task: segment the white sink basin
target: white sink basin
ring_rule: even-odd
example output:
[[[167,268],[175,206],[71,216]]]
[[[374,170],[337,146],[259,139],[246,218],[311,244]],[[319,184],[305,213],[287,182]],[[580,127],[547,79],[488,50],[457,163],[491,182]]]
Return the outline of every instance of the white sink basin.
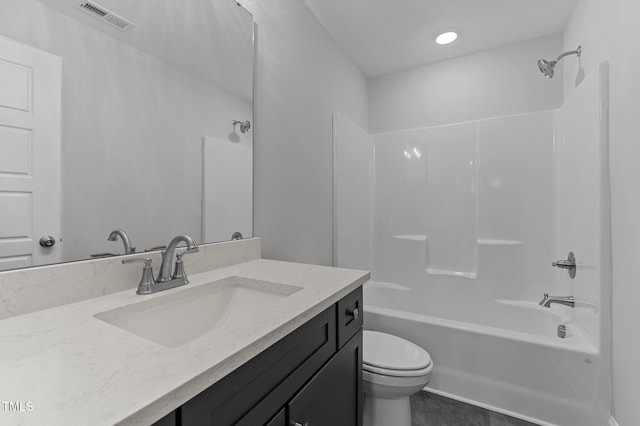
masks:
[[[284,298],[302,289],[301,287],[252,279],[238,276],[233,276],[159,297],[97,314],[95,317],[110,324],[167,347],[177,347],[193,340],[211,331],[232,323],[257,309]]]

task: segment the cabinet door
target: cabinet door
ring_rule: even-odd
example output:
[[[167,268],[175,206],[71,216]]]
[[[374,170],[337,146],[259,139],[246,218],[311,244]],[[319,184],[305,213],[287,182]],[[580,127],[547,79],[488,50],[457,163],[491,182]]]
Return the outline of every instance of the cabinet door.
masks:
[[[249,426],[264,425],[284,406],[290,398],[335,353],[336,339],[336,313],[334,305],[312,319],[230,374],[183,405],[180,411],[180,426],[221,426],[232,425]]]
[[[362,287],[361,286],[337,302],[337,330],[338,344],[337,349],[339,349],[356,333],[363,327],[363,311],[362,307],[363,293]]]
[[[286,415],[285,408],[282,408],[274,418],[269,421],[266,425],[267,426],[286,426]]]
[[[360,330],[343,347],[305,386],[291,401],[288,405],[289,426],[297,425],[308,426],[362,426],[362,409],[363,397],[361,384],[362,380],[362,330]]]

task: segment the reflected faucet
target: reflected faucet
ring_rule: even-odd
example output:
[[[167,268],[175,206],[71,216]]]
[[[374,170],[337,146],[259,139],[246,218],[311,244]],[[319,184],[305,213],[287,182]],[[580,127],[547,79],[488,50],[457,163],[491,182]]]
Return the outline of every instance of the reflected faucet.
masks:
[[[548,293],[544,293],[544,297],[539,303],[539,305],[545,307],[550,308],[551,304],[561,304],[573,308],[575,305],[575,300],[573,296],[561,296],[563,297],[555,296],[551,296],[550,297]]]
[[[173,238],[162,255],[162,261],[157,281],[159,283],[168,282],[174,279],[179,279],[184,281],[184,284],[188,283],[182,264],[182,255],[200,251],[197,245],[189,235],[179,235]],[[180,242],[185,242],[187,246],[187,250],[179,255],[176,262],[176,272],[172,273],[172,262],[176,248]]]
[[[135,247],[132,247],[130,240],[125,231],[121,229],[116,229],[110,233],[107,239],[109,241],[116,241],[118,237],[120,237],[124,245],[125,254],[130,254],[135,253]]]

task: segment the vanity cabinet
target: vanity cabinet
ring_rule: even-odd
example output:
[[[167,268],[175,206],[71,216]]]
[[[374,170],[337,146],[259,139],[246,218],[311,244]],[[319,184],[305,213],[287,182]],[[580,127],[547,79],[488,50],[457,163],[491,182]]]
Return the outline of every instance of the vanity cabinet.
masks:
[[[289,425],[310,425],[353,426],[362,424],[361,417],[362,399],[361,395],[362,371],[362,330],[359,330],[315,376],[297,393],[287,406]]]
[[[161,421],[173,420],[182,426],[227,425],[252,426],[264,425],[271,426],[362,426],[362,288],[358,288],[252,359],[177,409]]]

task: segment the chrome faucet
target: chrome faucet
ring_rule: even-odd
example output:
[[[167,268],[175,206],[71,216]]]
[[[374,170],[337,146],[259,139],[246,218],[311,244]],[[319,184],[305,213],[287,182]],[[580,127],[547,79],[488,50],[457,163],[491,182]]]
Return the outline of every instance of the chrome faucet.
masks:
[[[555,296],[551,296],[550,297],[548,293],[544,293],[544,297],[539,303],[539,305],[545,307],[549,308],[553,304],[560,304],[574,308],[575,304],[575,300],[573,296],[561,296],[563,297]]]
[[[119,236],[124,245],[125,254],[130,254],[135,253],[135,247],[132,247],[130,240],[125,231],[121,229],[116,229],[110,233],[107,239],[109,241],[116,241]]]
[[[123,264],[137,262],[144,262],[143,274],[138,287],[137,294],[150,294],[188,284],[189,282],[185,273],[182,258],[184,254],[194,253],[199,251],[198,246],[189,235],[179,235],[172,240],[166,250],[162,252],[162,262],[157,280],[153,279],[151,263],[152,258],[133,258],[121,260]],[[187,250],[180,253],[175,253],[176,248],[181,241],[187,243]],[[175,254],[176,257],[175,268],[172,275],[172,261]]]
[[[197,245],[189,235],[179,235],[171,240],[165,251],[162,252],[162,261],[159,274],[157,280],[157,284],[169,282],[173,280],[180,280],[185,282],[177,285],[187,284],[188,282],[182,263],[182,255],[200,251]],[[176,262],[176,270],[172,275],[172,262],[176,248],[180,242],[185,242],[187,245],[187,250],[179,255]]]

